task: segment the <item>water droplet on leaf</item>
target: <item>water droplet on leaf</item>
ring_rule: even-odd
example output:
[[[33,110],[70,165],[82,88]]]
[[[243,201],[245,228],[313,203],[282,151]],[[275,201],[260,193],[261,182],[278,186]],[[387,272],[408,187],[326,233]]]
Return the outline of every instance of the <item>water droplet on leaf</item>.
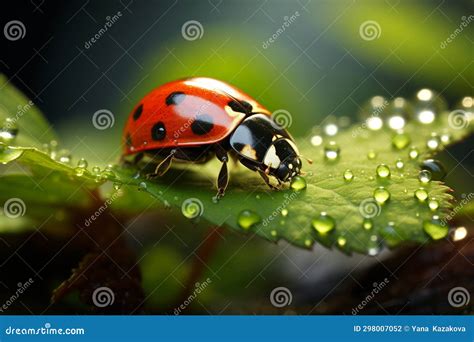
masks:
[[[444,238],[448,233],[448,227],[442,224],[438,216],[435,215],[431,220],[424,220],[423,223],[423,228],[426,233],[434,240],[438,240]]]
[[[248,210],[244,210],[239,213],[237,220],[238,225],[242,228],[246,230],[250,229],[253,225],[255,225],[261,221],[261,217],[256,213],[254,211]]]
[[[335,228],[335,220],[325,212],[321,212],[321,213],[318,217],[313,219],[312,221],[312,225],[315,230],[319,233],[322,234],[326,234],[331,231]]]
[[[379,164],[376,169],[376,173],[378,177],[384,179],[389,178],[391,174],[390,169],[386,164]]]
[[[296,176],[292,178],[291,185],[290,185],[293,190],[299,191],[305,189],[307,185],[305,178],[301,176]]]
[[[374,190],[373,196],[376,201],[380,204],[383,204],[389,200],[391,195],[390,196],[390,192],[387,189],[382,186]]]

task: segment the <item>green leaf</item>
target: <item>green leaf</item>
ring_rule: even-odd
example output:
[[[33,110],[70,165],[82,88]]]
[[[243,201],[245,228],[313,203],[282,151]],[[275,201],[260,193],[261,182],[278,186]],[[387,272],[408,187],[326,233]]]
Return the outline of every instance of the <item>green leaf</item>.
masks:
[[[238,225],[239,214],[245,210],[251,210],[259,216],[260,221],[248,230],[271,241],[283,239],[301,247],[311,247],[316,240],[327,246],[336,246],[346,252],[376,253],[383,242],[391,248],[405,241],[425,242],[430,239],[423,229],[423,221],[430,220],[435,213],[442,221],[450,211],[453,198],[448,187],[439,181],[432,181],[424,186],[418,179],[420,161],[433,154],[425,145],[432,133],[449,136],[451,143],[459,140],[468,134],[468,128],[462,130],[450,128],[446,114],[430,125],[422,125],[410,121],[405,130],[412,142],[406,148],[399,150],[392,146],[393,132],[386,130],[374,132],[356,126],[333,137],[341,149],[340,158],[334,162],[325,161],[324,146],[312,146],[307,139],[298,141],[301,153],[314,160],[313,165],[305,164],[307,188],[300,191],[287,190],[271,191],[256,174],[240,166],[231,170],[231,180],[225,196],[216,204],[212,199],[216,191],[214,185],[219,168],[219,162],[211,162],[206,165],[196,166],[187,165],[173,168],[161,179],[148,181],[133,168],[116,168],[117,173],[124,182],[129,185],[125,191],[143,190],[168,205],[179,208],[190,201],[200,207],[200,218],[217,225],[225,225],[240,231],[247,231]],[[379,214],[372,218],[373,229],[363,229],[364,218],[361,214],[361,204],[367,201],[373,205],[373,193],[378,186],[383,186],[392,194],[389,201],[375,208]],[[319,234],[312,226],[311,222],[323,212],[335,220],[335,227],[329,234]],[[414,191],[423,186],[431,198],[435,198],[439,203],[437,211],[432,211],[426,203],[420,203],[414,196]],[[391,170],[391,178],[384,180],[376,177],[376,167],[382,163],[387,164]],[[415,161],[408,157],[409,149],[415,145],[421,153]],[[354,173],[354,179],[348,182],[343,179],[343,174],[348,168]],[[405,163],[403,170],[398,170],[394,165],[399,158]],[[138,199],[133,205],[136,210],[142,209]],[[369,159],[367,154],[372,151],[377,155],[374,159]],[[281,214],[282,208],[288,211],[287,217]]]
[[[11,119],[13,124],[18,128],[18,135],[15,140],[15,146],[36,147],[42,147],[42,145],[56,139],[56,136],[52,128],[34,102],[26,97],[8,81],[4,75],[0,74],[0,124],[7,118]]]

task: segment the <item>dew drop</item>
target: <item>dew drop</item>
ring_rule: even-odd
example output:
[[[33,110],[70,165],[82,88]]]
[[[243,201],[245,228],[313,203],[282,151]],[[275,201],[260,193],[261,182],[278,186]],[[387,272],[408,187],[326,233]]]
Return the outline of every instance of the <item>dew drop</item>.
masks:
[[[75,175],[79,177],[83,176],[86,170],[85,168],[80,167],[76,167],[74,170]]]
[[[287,217],[289,213],[288,209],[285,208],[281,210],[281,214],[283,217]]]
[[[389,178],[391,174],[390,168],[385,164],[379,164],[376,169],[376,170],[377,177],[384,179]]]
[[[398,130],[404,128],[409,118],[413,116],[413,109],[409,101],[401,97],[397,97],[390,102],[387,107],[384,111],[384,116],[388,127],[394,130]]]
[[[419,173],[418,178],[421,183],[426,184],[430,182],[432,178],[432,175],[430,171],[426,170],[421,170]]]
[[[430,124],[435,121],[438,114],[446,110],[447,106],[446,101],[437,93],[432,90],[424,88],[417,92],[414,104],[415,106],[415,114],[416,118],[420,123],[425,124]]]
[[[445,145],[449,144],[451,141],[451,135],[449,133],[445,133],[440,136],[441,143]]]
[[[439,216],[435,215],[436,216],[433,216],[431,220],[424,220],[423,223],[423,228],[426,233],[434,240],[438,240],[444,238],[448,234],[448,230],[449,230],[447,226],[443,225],[439,219]]]
[[[404,163],[402,159],[398,159],[395,164],[395,165],[397,169],[402,170],[404,167]]]
[[[373,223],[372,219],[368,218],[364,218],[362,225],[362,226],[365,230],[369,230],[373,228]]]
[[[313,146],[320,146],[323,142],[323,138],[319,135],[316,135],[312,136],[310,141]]]
[[[329,144],[326,145],[324,149],[325,158],[330,161],[333,161],[339,158],[340,154],[340,149],[338,145],[334,141],[330,141]]]
[[[66,164],[69,164],[71,161],[71,155],[69,151],[65,149],[63,149],[58,152],[58,158],[59,162]]]
[[[436,211],[439,207],[439,201],[435,198],[430,198],[428,202],[428,207],[431,209],[429,210]]]
[[[376,235],[374,234],[370,236],[370,239],[368,243],[368,248],[367,252],[370,256],[374,256],[380,253],[381,249],[381,243],[379,237]]]
[[[390,193],[387,189],[382,186],[374,190],[373,196],[376,201],[380,204],[383,204],[387,202],[390,198]]]
[[[270,232],[271,236],[276,237],[277,235],[277,231],[275,230],[273,230]]]
[[[82,158],[78,161],[77,166],[78,168],[82,168],[84,169],[88,167],[88,163],[86,159]]]
[[[337,242],[337,243],[339,246],[340,247],[344,247],[346,244],[347,243],[347,239],[345,237],[342,236],[338,237]]]
[[[419,154],[419,152],[418,148],[414,147],[411,147],[409,151],[409,155],[408,153],[410,159],[414,160],[418,158]]]
[[[1,142],[8,145],[9,144],[13,142],[18,134],[19,130],[14,120],[10,118],[6,118],[4,121],[2,126],[0,130],[0,142]]]
[[[118,182],[114,182],[113,185],[114,190],[119,190],[121,188],[122,184],[123,183]]]
[[[93,166],[91,170],[94,175],[96,175],[100,173],[100,171],[101,171],[99,166]]]
[[[388,102],[384,97],[380,96],[374,96],[363,106],[359,114],[361,119],[365,120],[367,126],[369,130],[374,130],[372,131],[380,130],[383,126],[383,121],[380,117],[388,103]]]
[[[426,170],[430,172],[433,180],[439,181],[443,180],[446,175],[446,171],[443,165],[440,161],[433,159],[427,159],[422,162],[421,167],[422,170]]]
[[[326,234],[331,231],[335,228],[335,220],[325,212],[321,212],[320,215],[312,220],[312,225],[315,230],[319,233],[322,234]]]
[[[305,189],[307,185],[305,178],[301,176],[296,176],[292,179],[290,187],[294,190],[299,191]]]
[[[428,192],[423,188],[418,188],[414,193],[415,198],[419,200],[420,202],[424,202],[428,197]]]
[[[309,239],[306,239],[304,242],[304,243],[306,247],[311,247],[313,243],[313,241]]]
[[[464,227],[459,227],[455,229],[452,234],[452,240],[455,241],[459,241],[464,239],[467,235],[467,229]]]
[[[254,211],[248,210],[244,210],[239,213],[237,220],[238,225],[243,229],[247,230],[261,221],[261,217],[256,213]]]
[[[376,158],[377,157],[377,153],[373,150],[370,150],[367,155],[367,158],[370,160],[372,160]]]
[[[380,229],[380,234],[382,237],[386,245],[390,247],[393,247],[399,244],[402,240],[400,236],[395,229],[395,225],[394,222],[389,222],[388,224]]]
[[[327,136],[335,136],[338,132],[339,128],[338,127],[335,123],[329,123],[324,127],[324,131]]]
[[[353,180],[354,176],[353,172],[349,169],[346,169],[343,174],[343,177],[346,182],[349,182]]]
[[[147,184],[144,182],[140,182],[138,186],[138,190],[140,191],[144,191],[147,190]]]
[[[406,148],[411,142],[410,136],[408,134],[400,132],[400,133],[395,134],[392,139],[392,146],[399,150]]]
[[[434,133],[433,132],[428,140],[427,139],[426,145],[428,149],[432,151],[436,151],[440,146],[441,142],[439,136]]]

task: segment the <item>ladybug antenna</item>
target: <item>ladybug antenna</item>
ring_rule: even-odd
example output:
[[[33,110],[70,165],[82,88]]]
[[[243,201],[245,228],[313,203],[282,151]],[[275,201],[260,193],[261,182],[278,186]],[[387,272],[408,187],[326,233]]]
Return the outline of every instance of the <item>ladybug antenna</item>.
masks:
[[[300,155],[298,156],[304,159],[310,164],[314,163],[313,162],[312,160],[302,155]]]

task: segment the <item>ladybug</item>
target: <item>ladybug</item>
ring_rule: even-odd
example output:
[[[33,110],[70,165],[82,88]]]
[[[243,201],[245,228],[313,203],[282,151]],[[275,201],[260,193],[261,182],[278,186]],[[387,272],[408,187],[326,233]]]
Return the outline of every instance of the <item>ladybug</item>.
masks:
[[[291,135],[283,128],[274,122],[269,111],[250,96],[238,89],[224,82],[212,78],[196,77],[171,82],[154,89],[142,99],[130,114],[123,133],[123,159],[133,156],[132,163],[136,165],[145,155],[151,158],[157,165],[154,173],[147,175],[149,179],[164,175],[174,161],[181,162],[203,163],[215,156],[222,164],[217,180],[217,199],[224,195],[229,180],[227,165],[230,155],[251,170],[258,172],[268,186],[273,189],[279,188],[271,184],[269,176],[273,176],[280,186],[300,174],[302,165],[297,147]]]

